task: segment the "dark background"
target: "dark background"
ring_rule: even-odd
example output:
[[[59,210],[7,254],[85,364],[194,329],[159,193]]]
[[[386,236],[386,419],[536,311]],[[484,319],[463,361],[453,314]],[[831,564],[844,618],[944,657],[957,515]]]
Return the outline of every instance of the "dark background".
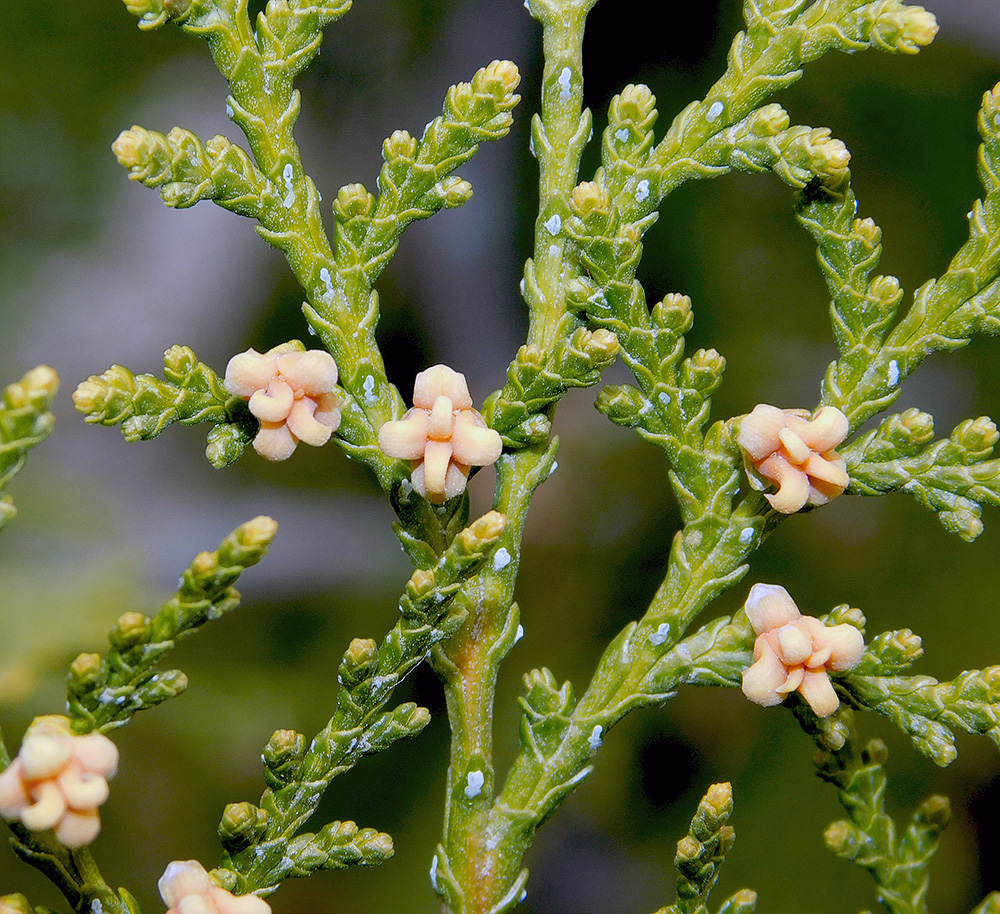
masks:
[[[192,678],[189,693],[118,731],[123,761],[94,851],[111,882],[128,886],[151,912],[159,910],[154,884],[169,859],[217,860],[215,826],[224,803],[260,796],[260,748],[276,726],[316,732],[332,709],[337,659],[352,636],[379,637],[395,622],[397,595],[409,571],[373,482],[337,450],[300,448],[291,462],[272,466],[249,453],[229,471],[214,471],[202,457],[205,428],[173,429],[155,442],[128,446],[116,431],[86,426],[69,403],[74,384],[114,362],[158,374],[166,347],[185,343],[221,372],[232,353],[304,335],[299,294],[282,258],[257,238],[250,223],[208,205],[168,212],[153,192],[129,183],[108,147],[131,124],[238,136],[224,114],[226,89],[203,44],[170,27],[143,35],[118,1],[5,3],[0,44],[0,358],[5,381],[44,361],[63,376],[56,430],[12,487],[21,515],[3,534],[0,634],[0,714],[12,750],[31,716],[60,708],[62,671],[77,651],[101,648],[105,632],[124,609],[156,610],[191,557],[255,514],[270,513],[282,526],[270,556],[243,578],[244,607],[180,647],[172,660]],[[499,385],[526,326],[517,288],[538,202],[526,137],[541,72],[538,29],[517,0],[363,0],[329,35],[321,58],[301,79],[304,104],[298,132],[306,165],[329,202],[340,185],[360,180],[374,190],[381,139],[402,126],[418,136],[452,84],[499,56],[519,63],[523,98],[511,137],[484,149],[463,172],[477,192],[468,206],[411,227],[379,287],[388,370],[407,395],[414,372],[438,360],[466,373],[477,403]],[[535,912],[649,912],[673,899],[673,847],[710,782],[734,782],[736,842],[716,898],[747,885],[761,892],[760,912],[847,912],[877,904],[867,875],[823,849],[822,830],[842,814],[833,791],[811,774],[811,746],[785,710],[760,710],[737,693],[686,690],[665,707],[635,713],[608,737],[594,772],[537,838],[524,910]],[[851,148],[860,215],[871,215],[886,231],[882,271],[898,275],[909,291],[941,272],[966,234],[965,214],[977,195],[975,117],[981,95],[1000,78],[1000,6],[993,0],[931,3],[943,26],[938,42],[918,56],[829,55],[779,98],[797,123],[828,127]],[[543,664],[582,690],[604,642],[643,609],[662,575],[677,515],[658,453],[592,410],[593,392],[573,392],[559,409],[560,469],[540,491],[529,522],[518,594],[526,635],[507,661],[497,704],[498,771],[516,751],[516,697],[522,672]],[[758,401],[809,407],[832,356],[825,289],[808,239],[791,217],[791,191],[771,176],[734,176],[683,188],[668,200],[648,240],[641,275],[651,302],[674,290],[692,295],[697,320],[688,347],[715,346],[730,362],[714,415],[746,413]],[[965,545],[908,498],[847,499],[783,525],[758,554],[751,572],[712,612],[735,611],[753,581],[781,582],[810,614],[847,602],[867,613],[870,633],[909,626],[923,636],[928,655],[916,669],[943,679],[998,661],[1000,518],[987,510],[983,537]],[[273,901],[276,912],[436,911],[426,875],[440,824],[448,737],[440,690],[431,674],[419,670],[402,694],[429,706],[435,719],[417,742],[399,744],[333,783],[319,818],[351,818],[394,834],[397,856],[380,870],[327,874],[285,886]],[[585,49],[587,98],[600,131],[611,96],[628,82],[646,81],[659,98],[660,128],[719,76],[740,14],[736,0],[661,3],[607,0],[594,9]],[[937,861],[930,903],[934,911],[968,911],[997,881],[998,752],[986,740],[959,737],[959,761],[940,771],[871,714],[860,725],[891,744],[889,808],[901,817],[930,792],[950,794],[956,814]],[[985,338],[958,353],[932,357],[904,386],[900,404],[934,412],[942,435],[966,417],[1000,412],[999,346]],[[28,891],[34,903],[66,909],[46,883],[2,852],[0,891]],[[474,484],[474,510],[488,508],[491,470]],[[596,139],[585,160],[584,178],[596,165]]]

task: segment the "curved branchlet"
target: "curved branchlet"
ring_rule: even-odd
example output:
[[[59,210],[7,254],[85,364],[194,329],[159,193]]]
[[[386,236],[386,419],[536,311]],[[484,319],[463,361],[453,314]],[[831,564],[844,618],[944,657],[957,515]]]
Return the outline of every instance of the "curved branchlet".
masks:
[[[261,219],[281,203],[282,195],[277,186],[263,175],[243,150],[221,135],[214,137],[205,144],[192,132],[176,127],[167,135],[136,126],[120,134],[112,147],[120,164],[128,171],[130,179],[152,188],[158,188],[163,202],[171,208],[188,208],[203,200],[212,200],[224,208],[244,216]]]
[[[55,422],[49,408],[58,389],[59,381],[56,372],[47,366],[39,366],[25,374],[19,381],[9,385],[4,389],[0,403],[0,530],[17,512],[9,497],[3,494],[12,479],[24,464],[26,453],[49,435]]]
[[[214,370],[198,360],[191,348],[174,345],[164,353],[164,381],[149,374],[134,375],[124,366],[114,365],[102,374],[92,376],[78,386],[73,396],[77,410],[84,414],[87,422],[110,426],[120,425],[123,436],[129,441],[147,440],[157,436],[173,422],[189,425],[205,422],[213,423],[206,454],[213,466],[220,467],[233,463],[252,439],[258,422],[247,410],[245,401],[230,394]]]
[[[419,142],[403,129],[395,132],[383,142],[383,165],[378,179],[379,195],[375,199],[360,185],[349,185],[341,189],[334,208],[337,218],[336,261],[346,283],[354,271],[360,270],[369,289],[395,252],[401,234],[411,222],[431,216],[440,209],[459,207],[472,196],[471,184],[451,174],[474,155],[481,143],[506,137],[513,121],[512,110],[521,98],[514,93],[520,79],[516,66],[508,61],[495,61],[475,73],[471,81],[448,88],[442,114],[428,123]]]
[[[821,749],[817,759],[817,774],[838,788],[839,798],[849,818],[831,824],[825,834],[826,845],[839,856],[867,870],[877,884],[879,901],[892,914],[926,914],[930,862],[938,847],[940,834],[949,821],[951,813],[948,798],[933,795],[920,805],[902,833],[885,810],[887,748],[880,740],[871,740],[856,757],[852,739],[848,739],[839,750]]]
[[[175,645],[177,640],[194,633],[204,624],[232,611],[239,605],[240,595],[233,585],[244,569],[260,562],[278,528],[271,518],[261,516],[240,526],[221,542],[217,551],[200,553],[183,574],[177,594],[151,619],[137,612],[125,612],[109,634],[110,650],[105,658],[97,653],[82,653],[71,664],[68,679],[68,710],[74,732],[108,731],[127,723],[136,712],[152,707],[181,693],[187,687],[187,677],[180,670],[159,670],[158,663]]]
[[[727,823],[733,811],[732,786],[728,783],[719,783],[711,786],[700,802],[689,828],[688,834],[678,842],[674,862],[679,874],[676,882],[677,898],[673,904],[660,909],[656,914],[708,914],[708,899],[718,878],[720,869],[735,841],[735,830]],[[751,914],[756,908],[757,894],[744,888],[726,900],[719,909],[719,914]]]
[[[983,141],[979,156],[979,173],[985,192],[969,213],[970,236],[940,278],[928,281],[915,294],[914,303],[895,324],[902,293],[894,276],[871,276],[881,254],[881,233],[870,219],[855,219],[856,202],[847,183],[837,189],[807,188],[798,201],[799,219],[818,243],[818,256],[832,294],[831,316],[841,358],[829,367],[823,385],[823,403],[839,407],[855,428],[898,398],[900,384],[933,350],[949,351],[966,345],[975,333],[997,333],[1000,328],[1000,129],[1000,86],[985,94],[977,123]]]
[[[905,5],[897,0],[870,2],[851,0],[841,2],[794,0],[787,2],[764,3],[750,0],[743,5],[748,30],[737,34],[729,54],[727,71],[700,102],[692,103],[674,119],[664,139],[652,150],[649,158],[665,172],[660,188],[664,195],[677,186],[672,175],[683,175],[699,158],[701,148],[723,132],[752,114],[767,98],[801,78],[802,66],[832,51],[854,52],[869,48],[910,54],[931,42],[938,31],[934,17],[919,6]],[[655,209],[661,199],[656,192],[650,194],[651,207]]]
[[[850,492],[865,495],[878,495],[899,491],[912,495],[918,503],[936,512],[945,529],[968,541],[974,540],[984,529],[981,517],[983,505],[1000,505],[1000,459],[993,457],[995,446],[1000,438],[995,423],[987,417],[966,420],[956,427],[947,439],[934,440],[933,417],[916,409],[911,409],[885,418],[878,428],[858,438],[839,451],[847,461],[851,479]]]
[[[548,413],[570,388],[586,388],[597,384],[603,370],[615,361],[619,351],[618,341],[614,333],[606,329],[588,330],[571,314],[567,314],[559,324],[555,343],[551,349],[545,350],[533,345],[522,346],[507,370],[507,385],[484,402],[484,414],[492,427],[499,431],[506,447],[519,448],[543,444],[551,435],[551,423]]]
[[[909,736],[918,750],[940,766],[948,766],[957,756],[954,731],[985,735],[1000,747],[1000,666],[963,672],[953,681],[940,682],[930,676],[902,676],[895,673],[884,672],[876,653],[869,651],[851,674],[842,678],[839,683],[855,705],[873,710],[887,717]]]
[[[399,739],[417,735],[431,719],[427,710],[409,702],[383,712],[397,685],[439,643],[453,634],[465,621],[466,611],[454,598],[485,561],[506,528],[504,516],[490,511],[457,535],[434,568],[414,571],[399,602],[401,619],[378,647],[372,639],[354,639],[345,653],[339,669],[337,709],[327,726],[307,745],[303,736],[289,730],[277,730],[264,752],[266,790],[258,806],[246,803],[230,805],[219,828],[226,851],[217,875],[226,887],[241,894],[251,891],[266,895],[275,890],[284,878],[306,875],[317,869],[380,863],[393,853],[390,836],[367,829],[358,830],[354,823],[332,823],[315,834],[298,834],[298,830],[315,810],[330,781],[354,766],[364,756],[381,751]]]

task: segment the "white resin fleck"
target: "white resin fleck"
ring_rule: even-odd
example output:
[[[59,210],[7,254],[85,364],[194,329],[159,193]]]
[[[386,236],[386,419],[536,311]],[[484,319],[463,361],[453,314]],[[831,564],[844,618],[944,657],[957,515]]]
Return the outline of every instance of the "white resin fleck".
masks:
[[[485,777],[482,771],[475,770],[468,773],[466,779],[467,783],[464,792],[466,798],[471,800],[475,798],[480,794],[485,781]]]
[[[649,196],[650,191],[649,188],[649,182],[646,178],[638,182],[637,189],[635,195],[637,202],[644,202]]]
[[[602,742],[603,728],[600,724],[594,726],[591,734],[588,740],[588,745],[592,754],[597,752]]]
[[[372,405],[377,401],[374,393],[375,381],[373,375],[368,375],[363,383],[363,387],[365,395],[365,400],[367,404]]]
[[[705,119],[710,122],[714,122],[716,120],[722,115],[724,108],[723,104],[717,100],[710,107]]]
[[[657,646],[661,645],[666,641],[670,632],[668,623],[661,623],[656,631],[649,636],[649,640],[652,645]]]
[[[551,236],[555,236],[559,234],[562,224],[561,218],[559,214],[553,214],[544,224],[544,226]]]
[[[562,70],[558,79],[560,87],[560,99],[565,102],[570,98],[571,90],[572,70],[567,66]]]
[[[281,203],[285,208],[289,208],[293,205],[295,197],[293,180],[294,172],[292,164],[288,163],[283,167],[282,177],[285,183],[286,195]]]
[[[507,567],[511,562],[511,557],[509,552],[505,547],[501,547],[494,555],[493,566],[494,571],[500,571]]]
[[[629,136],[629,130],[625,127],[620,127],[615,133],[615,138],[620,142],[624,142],[628,140]]]
[[[900,373],[899,366],[897,360],[893,359],[889,364],[888,381],[891,386],[895,386],[899,383]]]
[[[750,543],[754,537],[754,529],[750,527],[746,527],[741,531],[739,539],[741,543],[746,544]]]

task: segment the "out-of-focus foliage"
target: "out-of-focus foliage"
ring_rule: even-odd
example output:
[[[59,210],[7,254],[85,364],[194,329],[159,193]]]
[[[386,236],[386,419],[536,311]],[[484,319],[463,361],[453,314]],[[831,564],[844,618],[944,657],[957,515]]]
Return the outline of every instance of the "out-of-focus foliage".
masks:
[[[670,881],[664,867],[709,781],[733,781],[740,838],[723,872],[717,898],[750,883],[761,893],[760,911],[838,912],[870,903],[868,881],[826,850],[815,827],[815,808],[837,815],[835,802],[807,772],[808,743],[789,721],[748,706],[739,696],[705,691],[621,726],[607,741],[595,772],[563,814],[538,835],[527,909],[553,913],[607,908],[627,881],[630,910],[661,906]],[[120,734],[144,768],[122,773],[117,788],[136,797],[135,808],[107,816],[104,856],[119,863],[108,875],[151,886],[171,856],[212,856],[215,823],[199,816],[252,793],[260,779],[259,749],[276,725],[313,733],[325,724],[325,712],[304,699],[300,669],[336,665],[351,637],[383,632],[395,617],[395,583],[303,593],[285,582],[262,598],[249,587],[243,628],[220,619],[218,631],[181,648],[193,686],[186,697],[161,709],[156,735],[141,717]],[[0,43],[0,314],[13,288],[24,288],[59,263],[56,251],[95,244],[117,213],[93,202],[125,181],[106,148],[162,61],[193,50],[169,29],[139,42],[119,3],[53,1],[5,6]],[[809,239],[792,218],[790,190],[766,176],[732,176],[679,190],[650,234],[641,276],[653,301],[678,288],[693,298],[699,316],[687,339],[691,351],[709,340],[728,359],[727,381],[715,395],[717,415],[738,415],[759,402],[811,402],[830,358],[825,291]],[[662,573],[659,557],[679,518],[656,452],[592,414],[590,399],[571,397],[556,422],[563,444],[560,469],[542,490],[529,524],[518,592],[525,632],[501,681],[501,704],[512,706],[522,671],[545,664],[562,679],[583,680],[601,644],[644,604]],[[940,271],[967,231],[963,214],[977,195],[974,118],[982,93],[997,81],[997,61],[949,43],[948,31],[916,60],[829,57],[779,99],[795,122],[829,125],[852,149],[855,191],[886,234],[883,268],[911,287]],[[791,521],[759,552],[755,575],[780,579],[821,613],[840,600],[863,606],[875,631],[916,623],[914,606],[927,607],[919,629],[941,672],[988,664],[1000,632],[991,568],[1000,565],[1000,534],[994,524],[971,547],[945,535],[933,515],[902,498],[839,501],[807,524]],[[377,106],[389,98],[387,69],[425,87],[429,99],[471,69],[446,57],[447,45],[483,40],[479,4],[391,1],[369,16],[347,17],[326,43],[318,67],[302,80],[324,123],[343,117],[347,82]],[[282,904],[322,913],[334,877],[338,906],[390,909],[399,897],[427,898],[425,849],[433,844],[443,789],[430,772],[443,769],[445,730],[433,719],[399,777],[400,749],[366,762],[361,778],[330,789],[329,809],[395,834],[405,819],[414,845],[400,846],[377,880],[351,873],[288,885]],[[738,15],[738,3],[699,3],[685,28],[669,34],[648,27],[649,3],[621,0],[594,8],[586,47],[588,104],[600,113],[626,77],[650,83],[665,118],[704,91],[718,72]],[[73,501],[82,482],[42,449],[33,491],[26,472],[18,533],[30,538],[2,559],[1,659],[15,642],[31,650],[77,626],[76,605],[91,619],[83,641],[54,648],[66,655],[97,649],[122,609],[137,607],[138,594],[94,593],[86,582],[66,593],[73,571],[55,549],[52,566],[17,570],[18,557],[60,525],[57,501]],[[937,858],[932,908],[966,911],[996,885],[994,872],[973,873],[974,860],[996,857],[997,762],[987,743],[969,745],[946,777],[927,766],[899,739],[892,784],[908,792],[974,796],[950,827]],[[984,339],[948,359],[932,357],[899,403],[933,411],[943,429],[1000,405],[1000,346]],[[399,364],[414,365],[444,293],[392,266],[383,278],[384,335]],[[298,305],[278,267],[265,290],[245,290],[248,302],[267,302],[258,330],[286,338],[302,334]],[[491,152],[490,164],[518,186],[524,224],[530,224],[535,194],[523,131]],[[90,522],[71,504],[75,528],[108,543],[108,563],[130,568],[131,556],[99,495],[85,493]],[[525,13],[514,1],[502,15],[525,18],[519,49],[484,47],[484,54],[510,56],[526,75],[521,94],[534,97],[539,57]],[[309,464],[274,474],[256,467],[240,469],[243,485],[268,478],[305,493],[315,512],[336,511],[330,491],[308,490]],[[333,162],[327,198],[352,175],[335,162],[359,154],[346,131],[321,148],[305,142],[307,158]],[[405,697],[439,712],[437,684],[419,675]],[[139,855],[125,838],[139,822],[156,821],[155,841]],[[485,221],[496,202],[479,189],[465,215]],[[516,746],[514,717],[497,721],[501,755]],[[795,835],[794,866],[774,868],[774,848]],[[400,253],[434,251],[416,225]],[[515,271],[509,281],[506,321],[520,321]],[[23,722],[46,704],[21,695],[16,709]],[[482,367],[499,387],[509,351]],[[58,196],[45,177],[57,170],[76,177]],[[364,164],[372,187],[380,165],[377,138]],[[70,299],[60,303],[61,322],[87,321]],[[619,492],[581,495],[606,476],[616,478]],[[264,667],[245,663],[257,641],[269,645]],[[216,762],[222,748],[246,762],[235,772]],[[24,885],[34,903],[57,903],[46,888]],[[491,245],[525,246],[526,238],[489,233]],[[0,345],[11,376],[31,366],[14,364],[10,340]],[[466,307],[474,309],[481,290],[469,280]],[[48,620],[45,626],[24,625],[29,610]],[[13,864],[0,857],[0,892]],[[147,613],[168,593],[162,586],[148,600]],[[736,589],[726,609],[733,612],[746,594]],[[341,460],[346,487],[358,476]],[[202,834],[199,848],[177,837]],[[190,438],[192,463],[204,445]],[[813,890],[799,896],[805,871]],[[98,492],[115,483],[95,477]]]

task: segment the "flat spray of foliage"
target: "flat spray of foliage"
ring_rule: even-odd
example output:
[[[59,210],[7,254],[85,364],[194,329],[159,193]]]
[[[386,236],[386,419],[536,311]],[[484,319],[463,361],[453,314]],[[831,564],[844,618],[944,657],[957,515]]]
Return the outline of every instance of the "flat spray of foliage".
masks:
[[[387,457],[377,442],[380,428],[405,413],[404,398],[388,380],[375,334],[379,316],[377,281],[410,222],[468,202],[473,188],[457,173],[483,143],[506,136],[519,101],[517,66],[496,60],[445,92],[443,107],[418,139],[401,129],[384,140],[377,192],[348,183],[325,205],[304,167],[293,135],[301,100],[293,81],[320,51],[323,29],[349,11],[350,1],[271,0],[253,23],[244,0],[124,0],[143,31],[170,24],[205,42],[230,88],[227,111],[247,143],[134,127],[119,136],[113,150],[132,180],[157,190],[168,207],[188,207],[206,199],[255,221],[260,237],[283,252],[304,292],[304,321],[338,365],[342,420],[333,440],[372,472],[398,516],[395,531],[415,567],[399,598],[400,619],[381,641],[355,639],[344,653],[328,725],[312,736],[279,728],[264,748],[262,796],[223,809],[215,883],[236,895],[274,893],[285,879],[352,865],[379,865],[393,854],[392,838],[369,826],[310,820],[331,780],[400,738],[417,736],[430,719],[426,708],[393,702],[394,687],[421,662],[429,663],[444,685],[452,736],[444,824],[438,848],[428,852],[431,887],[451,914],[499,914],[516,909],[528,889],[523,860],[537,829],[589,773],[605,736],[627,713],[672,699],[683,684],[734,688],[753,661],[754,632],[746,614],[702,619],[712,600],[747,576],[754,551],[783,518],[747,480],[737,418],[711,420],[711,397],[723,380],[726,359],[712,348],[688,352],[683,338],[693,323],[692,301],[678,292],[650,305],[636,276],[646,233],[671,193],[683,183],[733,172],[770,172],[792,188],[795,216],[816,243],[838,355],[824,373],[816,405],[836,407],[848,418],[849,441],[840,448],[854,496],[906,492],[937,513],[946,531],[971,541],[982,531],[982,505],[1000,501],[996,425],[985,417],[964,421],[945,438],[936,438],[932,416],[917,410],[889,413],[904,380],[935,350],[952,350],[1000,327],[1000,87],[985,94],[979,118],[982,195],[969,214],[969,236],[946,270],[906,299],[896,278],[877,274],[882,234],[870,218],[858,218],[846,147],[824,130],[795,124],[771,97],[829,51],[915,53],[937,33],[931,13],[893,0],[745,0],[746,28],[735,37],[721,78],[658,132],[656,100],[645,85],[625,85],[597,124],[601,163],[593,175],[580,175],[581,155],[594,134],[594,115],[583,107],[582,42],[591,0],[526,0],[542,32],[545,62],[540,99],[530,99],[531,147],[539,168],[539,208],[520,290],[529,315],[528,336],[481,413],[503,441],[492,510],[472,522],[467,492],[436,505],[413,490],[410,462]],[[635,376],[633,384],[599,389],[596,409],[662,451],[664,477],[677,495],[683,523],[663,552],[663,581],[645,612],[613,638],[581,689],[543,669],[524,675],[518,755],[505,771],[494,767],[492,716],[497,671],[520,634],[514,595],[522,535],[533,495],[555,467],[555,406],[570,388],[598,386],[602,371],[619,357]],[[841,708],[821,719],[794,693],[786,703],[821,747],[819,774],[836,788],[848,816],[825,833],[831,849],[871,873],[882,905],[891,912],[926,912],[927,867],[949,814],[946,800],[932,797],[901,830],[883,809],[886,751],[877,742],[856,753],[852,714],[862,711],[886,715],[931,761],[944,766],[955,758],[955,731],[978,733],[1000,745],[1000,667],[965,672],[948,683],[906,672],[923,651],[918,637],[905,630],[870,634],[859,664],[833,679]],[[81,654],[68,673],[68,715],[74,732],[112,732],[136,714],[184,691],[185,674],[161,666],[176,641],[237,606],[236,577],[263,556],[276,524],[259,517],[192,562],[172,600],[152,618],[133,611],[117,620],[106,652]],[[74,400],[88,422],[119,426],[128,440],[152,439],[173,422],[209,424],[207,457],[218,468],[238,460],[259,427],[254,415],[186,345],[166,352],[163,379],[116,365],[80,385]],[[709,909],[709,895],[734,840],[731,787],[718,783],[709,788],[677,850],[677,896],[660,914],[753,911],[757,896],[747,888]],[[108,887],[91,853],[13,823],[13,850],[52,878],[75,911],[138,914],[132,893]],[[56,385],[52,372],[39,368],[5,391],[0,412],[0,486],[52,425],[46,407]],[[866,630],[862,613],[841,605],[822,621]],[[36,912],[20,894],[0,898],[2,911]],[[976,911],[1000,912],[992,895]],[[849,437],[880,413],[871,431]]]

